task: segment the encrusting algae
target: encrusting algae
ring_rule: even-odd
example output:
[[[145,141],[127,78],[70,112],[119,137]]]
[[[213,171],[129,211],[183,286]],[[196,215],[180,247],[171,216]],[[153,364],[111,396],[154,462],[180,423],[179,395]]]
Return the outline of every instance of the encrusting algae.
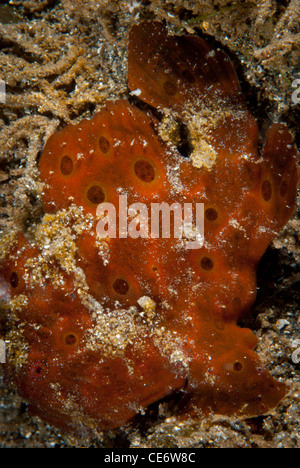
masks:
[[[267,132],[261,156],[258,151],[258,126],[246,107],[235,71],[229,59],[223,52],[196,36],[169,36],[164,26],[157,22],[144,22],[131,28],[129,44],[129,87],[135,98],[135,105],[127,100],[110,102],[90,120],[67,126],[49,139],[39,162],[40,177],[44,184],[43,203],[46,213],[37,230],[15,234],[8,257],[1,259],[0,279],[7,305],[18,324],[18,337],[14,340],[27,344],[24,360],[16,360],[8,345],[7,380],[14,383],[34,414],[64,429],[74,431],[115,428],[127,423],[142,409],[179,389],[187,396],[183,414],[196,416],[197,412],[254,415],[261,414],[276,406],[286,393],[285,384],[274,380],[266,370],[253,350],[258,341],[251,330],[237,327],[237,321],[250,311],[256,296],[256,270],[261,257],[271,241],[293,214],[298,181],[297,150],[290,132],[284,124],[273,124]],[[120,192],[127,195],[128,204],[139,202],[149,207],[151,203],[205,203],[205,244],[199,249],[188,249],[184,240],[173,238],[97,238],[97,206],[105,201],[117,206]],[[167,135],[177,136],[176,122],[184,127],[190,148],[189,157],[183,156]],[[157,117],[159,112],[164,115],[162,128]],[[148,106],[139,106],[136,96]]]

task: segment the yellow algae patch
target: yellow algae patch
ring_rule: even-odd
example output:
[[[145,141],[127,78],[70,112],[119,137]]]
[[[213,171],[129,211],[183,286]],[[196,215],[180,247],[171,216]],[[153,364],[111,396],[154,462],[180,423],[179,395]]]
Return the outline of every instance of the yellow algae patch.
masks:
[[[209,170],[213,167],[216,161],[217,157],[217,153],[212,146],[208,144],[205,140],[201,139],[200,140],[196,137],[192,140],[194,149],[190,156],[192,161],[193,166],[199,169],[203,167]]]

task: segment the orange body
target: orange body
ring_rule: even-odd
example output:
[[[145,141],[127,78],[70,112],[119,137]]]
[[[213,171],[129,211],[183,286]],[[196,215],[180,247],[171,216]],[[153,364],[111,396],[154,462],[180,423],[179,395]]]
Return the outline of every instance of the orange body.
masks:
[[[141,110],[127,101],[110,102],[90,120],[68,126],[51,137],[44,150],[39,164],[41,180],[44,184],[43,201],[46,213],[54,215],[75,205],[82,207],[82,215],[95,217],[89,228],[74,234],[72,241],[76,248],[73,271],[67,270],[58,253],[47,256],[59,279],[58,285],[45,273],[41,282],[32,282],[32,272],[39,263],[43,248],[28,243],[22,234],[0,269],[1,278],[9,285],[12,300],[22,294],[28,300],[16,313],[27,347],[27,358],[21,367],[8,366],[8,377],[14,381],[34,413],[61,427],[74,430],[118,427],[130,420],[140,409],[181,388],[190,396],[186,414],[196,411],[245,414],[260,414],[275,406],[285,394],[285,386],[270,376],[253,350],[257,341],[251,330],[239,328],[236,321],[251,309],[256,295],[256,271],[259,260],[275,235],[286,224],[294,209],[298,178],[297,151],[289,131],[284,124],[274,124],[267,133],[263,152],[258,154],[258,129],[255,121],[246,108],[233,65],[224,53],[195,36],[171,37],[160,23],[146,22],[134,27],[130,33],[129,52],[129,86],[132,91],[139,89],[140,99],[185,124],[199,149],[207,148],[216,158],[208,167],[195,165],[191,158],[183,157],[175,147],[162,141],[158,134],[159,122],[149,111]],[[119,193],[126,193],[129,203],[141,202],[150,207],[151,202],[205,203],[205,245],[199,250],[188,250],[175,239],[109,239],[105,241],[107,261],[99,254],[99,241],[96,236],[96,208],[103,201],[118,205]],[[78,285],[78,271],[84,275],[86,297],[95,301],[90,307]],[[140,306],[139,298],[149,297],[155,306],[151,311]],[[124,322],[123,336],[113,330]],[[68,228],[72,229],[74,219],[70,216]]]

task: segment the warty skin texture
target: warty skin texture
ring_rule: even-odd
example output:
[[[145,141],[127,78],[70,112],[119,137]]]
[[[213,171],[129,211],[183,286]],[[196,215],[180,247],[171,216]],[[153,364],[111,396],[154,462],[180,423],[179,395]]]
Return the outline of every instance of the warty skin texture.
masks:
[[[187,398],[182,414],[196,416],[199,412],[210,413],[258,415],[276,406],[286,393],[285,384],[274,380],[265,369],[253,349],[258,341],[252,331],[238,326],[237,321],[250,311],[256,296],[256,270],[261,257],[272,240],[293,214],[299,173],[296,162],[297,152],[292,136],[284,124],[273,124],[267,132],[263,149],[259,155],[257,124],[247,109],[234,68],[225,54],[196,36],[170,37],[161,23],[145,22],[132,28],[129,40],[129,87],[142,101],[159,110],[172,123],[181,121],[186,127],[191,148],[190,158],[184,157],[161,130],[161,124],[150,110],[143,110],[127,101],[110,102],[90,120],[67,126],[49,139],[40,160],[40,177],[44,184],[43,201],[46,214],[31,243],[21,232],[14,241],[9,254],[0,267],[1,281],[8,285],[11,298],[12,319],[18,328],[24,356],[11,356],[7,368],[7,381],[13,381],[33,413],[64,429],[75,431],[116,428],[131,420],[141,409],[180,389]],[[200,250],[188,250],[179,239],[96,239],[96,207],[105,200],[117,206],[119,193],[126,193],[129,203],[188,203],[201,202],[205,204],[205,244]]]

